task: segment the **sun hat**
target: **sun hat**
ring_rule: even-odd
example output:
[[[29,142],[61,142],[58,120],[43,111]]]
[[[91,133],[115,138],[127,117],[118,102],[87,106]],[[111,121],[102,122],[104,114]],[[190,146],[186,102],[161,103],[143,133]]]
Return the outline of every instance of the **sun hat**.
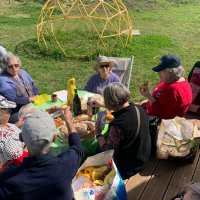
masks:
[[[2,46],[0,46],[0,57],[2,57],[7,53],[6,49]]]
[[[54,135],[56,134],[56,127],[53,119],[50,115],[49,113],[42,111],[38,110],[27,115],[24,122],[22,126],[22,136],[23,140],[27,146],[31,146],[34,141],[42,140],[46,140],[50,143],[53,142]]]
[[[0,96],[0,108],[15,108],[16,107],[16,103],[11,101],[9,101],[4,97],[1,95]]]
[[[19,137],[20,129],[19,129],[13,124],[9,124],[9,127],[1,127],[1,132],[0,149],[0,164],[2,164],[8,161],[14,160],[22,156],[24,147],[24,143],[20,141]]]
[[[109,59],[108,57],[104,56],[100,56],[97,58],[97,62],[94,68],[95,68],[95,71],[99,65],[105,64],[109,64],[110,67],[113,67],[114,63],[114,62]]]
[[[157,66],[152,68],[153,71],[158,72],[159,72],[167,68],[176,68],[180,66],[180,58],[175,55],[173,55],[167,54],[169,55],[165,55],[161,57],[160,62]]]

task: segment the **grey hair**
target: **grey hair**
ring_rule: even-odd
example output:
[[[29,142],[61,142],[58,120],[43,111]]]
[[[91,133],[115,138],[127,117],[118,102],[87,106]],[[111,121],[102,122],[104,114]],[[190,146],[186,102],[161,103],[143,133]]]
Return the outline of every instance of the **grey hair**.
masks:
[[[105,88],[103,92],[105,107],[110,110],[114,110],[119,106],[123,105],[125,103],[129,100],[131,95],[129,90],[123,84],[116,82],[112,83],[111,83],[107,86]]]
[[[164,70],[170,74],[170,82],[176,82],[181,76],[182,78],[182,76],[184,72],[184,68],[181,66],[180,66],[176,68],[167,68]]]
[[[50,142],[44,139],[39,139],[41,140],[36,140],[31,142],[30,144],[26,144],[26,142],[24,141],[27,146],[28,150],[31,154],[32,155],[39,155],[43,153],[47,153],[49,150],[49,148],[51,144]]]
[[[7,66],[8,68],[9,62],[10,60],[15,59],[17,60],[17,62],[21,68],[21,61],[17,56],[16,57],[13,53],[9,52],[7,53],[2,57],[1,56],[0,63],[0,68],[4,71],[6,71]]]
[[[191,200],[199,200],[200,198],[200,183],[189,183],[186,187],[185,189],[188,190],[192,190],[191,196]]]

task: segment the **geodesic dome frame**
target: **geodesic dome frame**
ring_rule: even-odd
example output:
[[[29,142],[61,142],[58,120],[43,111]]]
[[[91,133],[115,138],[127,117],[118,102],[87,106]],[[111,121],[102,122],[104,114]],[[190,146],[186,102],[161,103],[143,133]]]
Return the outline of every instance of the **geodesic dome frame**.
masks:
[[[65,55],[66,55],[65,51],[62,44],[58,39],[56,33],[57,26],[55,26],[58,21],[63,21],[63,23],[67,23],[70,20],[75,20],[79,19],[86,23],[89,30],[98,36],[100,46],[106,50],[114,47],[116,43],[120,43],[124,48],[131,40],[132,23],[127,9],[122,0],[47,0],[47,1],[42,8],[39,18],[39,22],[37,26],[37,39],[39,44],[44,44],[47,49],[49,45],[45,39],[49,36],[55,40],[57,44]],[[115,38],[111,47],[110,43],[108,46],[107,40]]]

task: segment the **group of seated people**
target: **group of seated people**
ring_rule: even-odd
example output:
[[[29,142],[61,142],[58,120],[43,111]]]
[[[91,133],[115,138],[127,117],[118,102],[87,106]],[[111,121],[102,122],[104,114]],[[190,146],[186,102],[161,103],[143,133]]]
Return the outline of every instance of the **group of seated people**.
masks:
[[[1,137],[0,144],[0,162],[2,174],[0,172],[0,199],[34,199],[39,198],[58,199],[72,199],[71,182],[79,167],[83,157],[83,149],[81,145],[79,136],[73,124],[72,113],[68,107],[62,111],[63,118],[68,129],[68,133],[63,133],[69,144],[69,149],[65,151],[56,157],[49,153],[49,148],[52,142],[56,141],[56,128],[53,120],[47,112],[37,111],[29,114],[23,119],[18,118],[19,109],[24,105],[31,103],[38,94],[38,90],[29,74],[25,70],[21,69],[21,62],[16,56],[9,52],[4,52],[5,54],[0,57],[0,66],[2,70],[0,77],[0,133]],[[130,102],[131,94],[129,90],[120,82],[120,78],[112,72],[113,63],[105,56],[100,56],[94,68],[96,73],[90,77],[84,89],[89,92],[97,93],[103,95],[103,102],[99,100],[94,100],[94,106],[104,106],[107,110],[111,111],[114,118],[109,124],[108,135],[105,139],[103,135],[97,119],[95,131],[99,146],[97,152],[105,151],[110,149],[114,149],[114,153],[113,158],[122,178],[126,179],[142,170],[149,158],[151,150],[151,138],[149,133],[150,123],[151,119],[155,117],[160,120],[163,119],[171,119],[177,116],[183,117],[187,111],[192,101],[192,90],[189,83],[183,76],[184,70],[180,63],[180,59],[174,55],[164,55],[157,66],[151,69],[158,74],[160,81],[152,93],[149,90],[148,86],[139,88],[140,93],[148,100],[137,104]]]

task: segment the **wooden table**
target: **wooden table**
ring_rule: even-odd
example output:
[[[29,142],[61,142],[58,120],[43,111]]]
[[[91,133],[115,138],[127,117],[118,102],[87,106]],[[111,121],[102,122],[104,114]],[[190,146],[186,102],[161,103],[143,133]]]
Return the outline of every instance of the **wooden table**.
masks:
[[[152,156],[148,162],[145,169],[139,173],[132,177],[124,181],[126,187],[127,195],[129,200],[169,200],[177,194],[183,188],[185,184],[191,181],[200,182],[200,152],[198,149],[193,163],[182,162],[178,162],[167,160],[160,160]],[[196,130],[200,134],[200,115],[195,115],[187,114],[186,118],[197,124],[198,129]]]

